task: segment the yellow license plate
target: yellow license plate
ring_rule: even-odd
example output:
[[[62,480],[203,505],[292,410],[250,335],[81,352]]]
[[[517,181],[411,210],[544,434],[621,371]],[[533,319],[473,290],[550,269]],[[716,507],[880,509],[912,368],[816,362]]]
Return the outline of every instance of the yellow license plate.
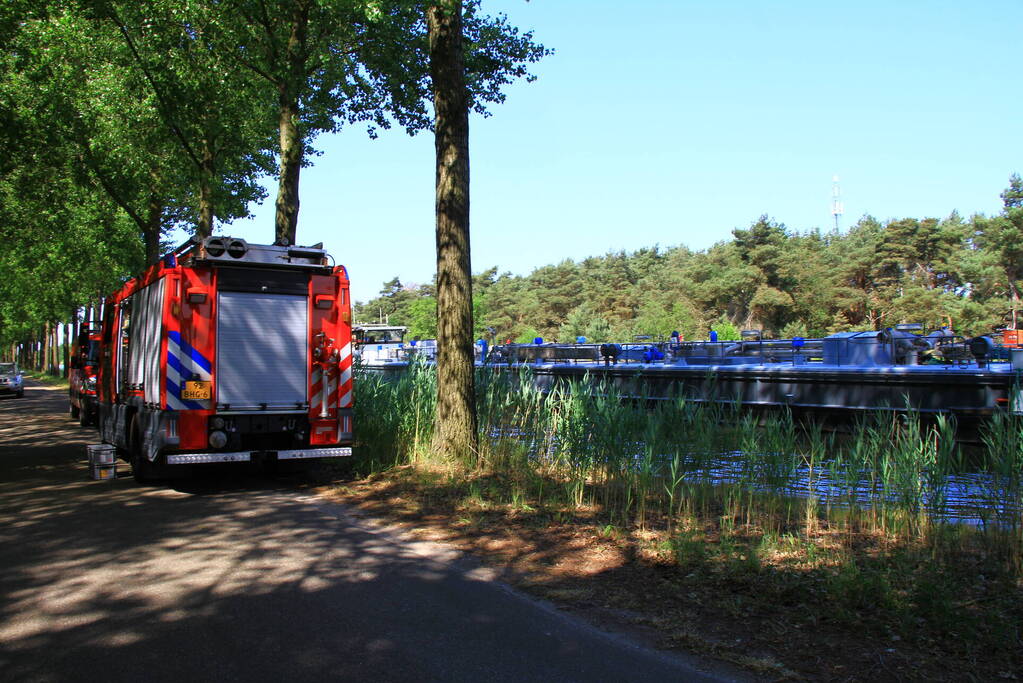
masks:
[[[187,400],[207,400],[211,398],[211,382],[207,381],[186,381],[184,390],[182,392],[182,399]]]

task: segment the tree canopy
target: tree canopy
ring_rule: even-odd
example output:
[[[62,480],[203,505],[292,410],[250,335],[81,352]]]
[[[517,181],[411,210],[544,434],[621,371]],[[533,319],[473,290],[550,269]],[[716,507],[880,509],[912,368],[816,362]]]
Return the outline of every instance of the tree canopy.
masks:
[[[0,231],[4,277],[0,283],[0,344],[12,343],[49,321],[61,320],[157,258],[172,227],[205,237],[219,225],[246,216],[251,202],[263,199],[261,176],[278,178],[276,225],[267,226],[267,241],[297,241],[300,169],[311,162],[316,135],[362,122],[371,136],[396,124],[413,134],[432,127],[432,88],[425,0],[155,0],[143,3],[126,0],[11,0],[0,7],[0,124],[6,155],[0,163]],[[464,59],[469,106],[480,114],[503,99],[503,87],[518,78],[531,78],[527,66],[550,52],[499,16],[488,16],[474,0],[464,10]]]

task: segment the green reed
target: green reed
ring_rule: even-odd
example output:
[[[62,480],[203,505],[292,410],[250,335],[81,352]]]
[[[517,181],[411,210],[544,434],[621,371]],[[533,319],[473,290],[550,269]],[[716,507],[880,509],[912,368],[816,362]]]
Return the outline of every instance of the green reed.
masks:
[[[952,419],[942,417],[926,422],[914,412],[879,412],[858,418],[845,438],[825,431],[819,423],[799,424],[787,410],[760,418],[732,403],[703,403],[680,396],[651,402],[628,385],[582,379],[543,386],[529,367],[512,370],[480,369],[476,394],[481,448],[473,462],[453,463],[472,471],[499,473],[509,481],[518,504],[575,510],[595,505],[612,524],[662,525],[670,530],[685,520],[719,520],[723,527],[743,525],[780,539],[798,528],[812,534],[821,522],[846,533],[870,531],[931,544],[935,549],[955,537],[948,518],[948,477],[965,467]],[[359,369],[357,379],[356,426],[359,456],[379,462],[410,464],[429,461],[437,378],[432,367],[414,363],[404,372],[389,377]],[[983,432],[984,523],[977,532],[1017,567],[1023,544],[1023,522],[1020,518],[1023,490],[1023,419],[998,413]]]
[[[987,535],[994,538],[992,545],[1018,571],[1023,571],[1023,521],[1020,510],[1023,506],[1023,417],[999,413],[990,420],[981,436],[985,447],[981,470],[986,476],[984,480],[988,484],[984,487],[985,505],[985,528],[991,532]]]

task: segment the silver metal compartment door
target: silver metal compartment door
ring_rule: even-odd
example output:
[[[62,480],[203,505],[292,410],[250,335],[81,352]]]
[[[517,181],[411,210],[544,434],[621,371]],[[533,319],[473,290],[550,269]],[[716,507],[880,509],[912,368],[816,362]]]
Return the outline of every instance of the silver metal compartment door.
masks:
[[[158,403],[160,399],[160,349],[165,278],[141,289],[130,297],[131,301],[128,354],[129,359],[125,377],[128,384],[135,386],[141,386],[144,390],[144,401],[148,403]]]
[[[144,345],[145,345],[143,371],[144,400],[151,404],[158,404],[160,400],[161,378],[161,361],[160,352],[163,316],[163,308],[166,278],[162,278],[155,283],[146,288],[147,295],[145,302]]]
[[[307,403],[307,300],[305,296],[243,292],[220,292],[218,296],[217,326],[216,400],[219,405],[229,404],[230,410],[295,409]]]

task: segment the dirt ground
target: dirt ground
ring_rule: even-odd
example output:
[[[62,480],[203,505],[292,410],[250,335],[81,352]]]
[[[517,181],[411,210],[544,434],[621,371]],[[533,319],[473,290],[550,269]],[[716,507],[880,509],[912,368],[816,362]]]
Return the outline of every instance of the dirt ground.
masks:
[[[322,488],[321,492],[393,522],[422,538],[448,543],[498,569],[507,581],[599,624],[629,631],[658,647],[702,654],[741,666],[764,680],[870,681],[885,680],[1018,680],[1023,673],[1018,624],[1001,652],[973,651],[948,645],[952,638],[924,634],[909,641],[875,623],[858,625],[855,617],[831,621],[813,578],[799,577],[780,589],[777,577],[691,570],[667,560],[658,552],[653,533],[602,526],[586,509],[571,515],[529,508],[470,503],[448,494],[441,478],[433,486],[409,467]],[[967,598],[959,602],[962,610],[981,610],[984,599]]]

